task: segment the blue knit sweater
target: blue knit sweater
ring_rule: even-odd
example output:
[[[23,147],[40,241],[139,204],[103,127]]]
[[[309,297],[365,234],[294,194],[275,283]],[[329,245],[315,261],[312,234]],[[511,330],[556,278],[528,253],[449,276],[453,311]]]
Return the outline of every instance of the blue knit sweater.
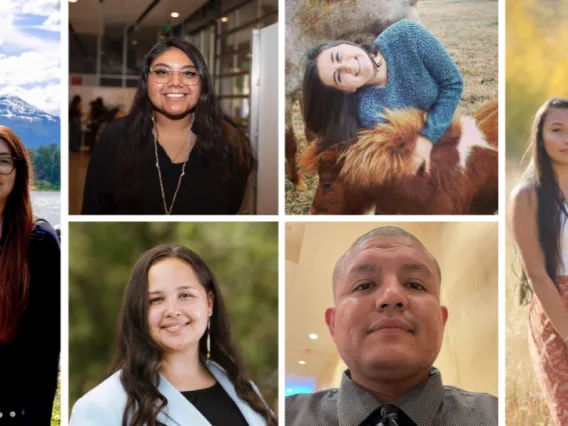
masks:
[[[373,42],[384,56],[387,67],[387,84],[383,87],[364,86],[356,92],[359,109],[359,116],[362,127],[372,128],[385,120],[378,116],[386,109],[398,109],[411,107],[418,108],[428,113],[428,118],[421,134],[435,144],[447,130],[450,125],[460,100],[463,89],[463,79],[457,67],[444,47],[429,31],[419,24],[408,20],[401,20],[388,28]]]

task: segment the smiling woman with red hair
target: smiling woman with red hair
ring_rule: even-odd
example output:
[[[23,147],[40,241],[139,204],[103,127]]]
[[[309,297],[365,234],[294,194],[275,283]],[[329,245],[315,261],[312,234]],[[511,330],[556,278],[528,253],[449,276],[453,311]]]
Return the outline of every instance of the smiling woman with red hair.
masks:
[[[51,411],[56,389],[60,341],[60,252],[58,239],[52,227],[46,221],[33,217],[30,196],[32,171],[30,159],[22,142],[11,130],[4,126],[0,126],[0,370],[0,425],[3,419],[10,419],[10,425],[50,425]]]

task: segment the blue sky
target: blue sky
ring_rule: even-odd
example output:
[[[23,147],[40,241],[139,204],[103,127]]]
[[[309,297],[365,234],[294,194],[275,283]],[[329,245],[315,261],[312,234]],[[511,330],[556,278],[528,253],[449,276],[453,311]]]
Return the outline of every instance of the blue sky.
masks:
[[[0,95],[9,94],[18,96],[33,105],[45,111],[60,116],[61,69],[60,50],[60,0],[0,0]]]

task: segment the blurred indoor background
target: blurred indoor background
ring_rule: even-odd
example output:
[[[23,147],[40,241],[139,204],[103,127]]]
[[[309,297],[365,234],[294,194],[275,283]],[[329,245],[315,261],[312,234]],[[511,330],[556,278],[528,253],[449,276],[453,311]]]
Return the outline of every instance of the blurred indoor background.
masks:
[[[441,302],[448,307],[449,315],[441,351],[434,365],[441,371],[444,384],[457,386],[470,391],[498,394],[498,223],[460,223],[456,222],[418,223],[287,223],[286,235],[286,394],[311,392],[340,385],[341,376],[346,367],[339,356],[324,319],[325,308],[333,306],[332,285],[332,274],[335,263],[359,236],[379,226],[397,226],[415,235],[436,258],[442,269]]]
[[[69,214],[80,214],[84,181],[90,153],[107,123],[128,113],[134,96],[146,54],[155,43],[173,35],[191,42],[200,50],[206,62],[224,113],[255,137],[251,142],[260,165],[242,208],[242,213],[277,214],[276,182],[277,178],[277,128],[277,44],[278,0],[69,0],[69,100],[70,104],[69,137],[70,160]],[[267,49],[253,59],[254,30],[261,30],[260,38]],[[274,108],[263,104],[264,96],[274,99]],[[257,91],[250,85],[251,79],[260,81]],[[72,102],[77,96],[81,99],[78,107]],[[251,66],[255,60],[259,60],[257,69]],[[262,187],[271,183],[273,187],[266,189]],[[267,118],[258,114],[272,114]],[[263,129],[267,122],[271,129]]]

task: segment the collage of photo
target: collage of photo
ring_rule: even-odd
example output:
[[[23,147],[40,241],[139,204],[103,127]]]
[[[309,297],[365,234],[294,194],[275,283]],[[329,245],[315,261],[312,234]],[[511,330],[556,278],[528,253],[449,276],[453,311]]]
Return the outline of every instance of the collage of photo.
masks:
[[[568,426],[568,48],[568,0],[0,0],[0,426]]]

